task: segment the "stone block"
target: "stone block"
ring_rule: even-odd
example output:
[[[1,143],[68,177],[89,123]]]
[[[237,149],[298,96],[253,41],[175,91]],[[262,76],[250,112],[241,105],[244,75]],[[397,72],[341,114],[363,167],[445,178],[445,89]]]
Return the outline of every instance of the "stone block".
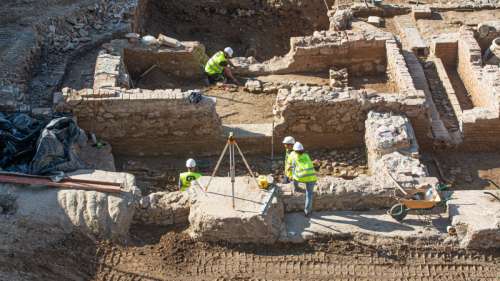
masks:
[[[416,6],[412,6],[412,15],[415,20],[422,19],[428,19],[432,18],[432,11],[430,6],[426,5],[420,5]]]
[[[384,189],[375,178],[366,175],[362,175],[351,180],[348,180],[336,177],[329,176],[320,178],[315,188],[313,209],[314,211],[335,210],[355,210],[359,211],[373,209],[383,209],[388,208],[395,203],[393,195],[392,189]],[[292,184],[280,185],[283,191],[282,198],[286,213],[287,212],[303,211],[304,207],[305,197],[304,193],[292,192]]]
[[[168,37],[162,34],[159,34],[157,39],[160,44],[165,46],[174,48],[178,48],[182,46],[182,43],[178,40],[174,38]]]
[[[460,242],[460,246],[464,248],[483,249],[500,248],[500,202],[492,196],[484,193],[482,190],[464,190],[462,191],[454,191],[451,195],[450,199],[447,203],[449,215],[452,224],[455,228]],[[500,191],[489,191],[493,194],[500,198]]]
[[[150,194],[142,198],[138,207],[134,215],[134,221],[140,223],[154,225],[166,226],[174,224],[188,224],[189,206],[189,192],[179,192],[159,192]]]
[[[206,193],[199,188],[194,188],[189,217],[190,226],[189,234],[192,238],[204,241],[226,241],[232,243],[247,243],[270,244],[274,243],[278,238],[280,233],[284,216],[284,211],[282,203],[274,196],[271,205],[265,214],[262,214],[263,207],[269,199],[270,195],[269,191],[259,189],[252,180],[246,177],[237,177],[235,181],[235,205],[233,210],[232,204],[231,187],[230,178],[214,178]],[[203,187],[208,183],[209,177],[203,177],[200,182]]]

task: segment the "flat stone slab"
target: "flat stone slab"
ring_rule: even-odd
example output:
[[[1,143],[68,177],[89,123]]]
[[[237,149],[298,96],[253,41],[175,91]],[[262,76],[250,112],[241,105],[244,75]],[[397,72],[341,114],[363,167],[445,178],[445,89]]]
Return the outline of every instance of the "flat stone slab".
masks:
[[[280,241],[300,243],[309,240],[324,237],[351,237],[360,238],[377,245],[384,244],[391,244],[395,242],[417,243],[432,240],[438,240],[443,239],[447,236],[446,229],[447,218],[442,218],[436,217],[432,220],[433,226],[429,227],[415,215],[409,214],[402,223],[397,222],[388,215],[382,209],[377,211],[363,212],[342,211],[332,212],[315,212],[308,218],[301,213],[290,213],[285,216],[285,228],[280,237]]]
[[[500,248],[500,201],[496,200],[493,196],[483,193],[486,191],[476,190],[465,190],[463,191],[454,191],[451,196],[451,199],[447,202],[449,215],[451,220],[451,224],[455,227],[460,242],[460,246],[466,248]],[[489,192],[500,198],[500,191],[490,190],[486,192]]]
[[[284,213],[283,205],[274,197],[268,211],[263,215],[264,206],[269,200],[271,192],[259,189],[250,177],[236,177],[235,182],[235,208],[232,207],[232,189],[230,177],[214,177],[206,193],[199,187],[189,189],[191,197],[191,203],[189,219],[190,225],[189,233],[192,238],[207,241],[226,241],[236,243],[274,243],[279,235]],[[203,187],[208,183],[210,177],[201,177],[200,182]]]

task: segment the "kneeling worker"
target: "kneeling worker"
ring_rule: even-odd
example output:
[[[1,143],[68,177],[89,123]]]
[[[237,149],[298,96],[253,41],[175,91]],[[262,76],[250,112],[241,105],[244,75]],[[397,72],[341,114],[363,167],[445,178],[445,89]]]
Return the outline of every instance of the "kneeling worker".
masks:
[[[185,191],[191,186],[191,182],[195,180],[197,180],[202,177],[202,174],[195,172],[196,168],[196,163],[194,159],[188,159],[186,162],[186,167],[189,171],[180,174],[179,179],[179,188],[181,191]]]
[[[295,140],[292,136],[288,136],[284,138],[283,142],[282,142],[285,148],[285,152],[284,173],[284,182],[282,183],[288,183],[291,181],[292,177],[292,169],[293,149],[293,145],[295,144]]]
[[[313,199],[313,193],[315,185],[317,180],[316,173],[313,163],[310,158],[308,154],[304,152],[304,147],[300,142],[296,142],[293,147],[294,153],[292,161],[293,178],[293,182],[295,190],[299,192],[304,192],[303,188],[304,187],[300,186],[305,184],[305,189],[306,195],[304,212],[306,217],[310,215],[312,211]]]
[[[233,51],[231,47],[225,47],[224,51],[220,51],[213,55],[207,62],[204,70],[210,84],[214,84],[217,82],[221,82],[225,83],[228,78],[232,80],[235,84],[239,84],[238,80],[236,80],[232,73],[230,68],[227,66],[235,67],[229,59],[233,55]]]

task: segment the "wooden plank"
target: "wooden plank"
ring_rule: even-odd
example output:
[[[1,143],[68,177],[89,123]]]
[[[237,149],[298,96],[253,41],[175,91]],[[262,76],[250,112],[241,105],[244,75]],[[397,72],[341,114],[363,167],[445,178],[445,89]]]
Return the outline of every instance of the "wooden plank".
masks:
[[[44,177],[31,176],[11,175],[0,174],[0,182],[5,183],[22,184],[29,185],[53,187],[58,188],[69,189],[73,189],[90,190],[104,192],[112,193],[116,193],[121,192],[121,188],[113,183],[101,183],[73,182],[66,180],[59,182],[54,182]]]

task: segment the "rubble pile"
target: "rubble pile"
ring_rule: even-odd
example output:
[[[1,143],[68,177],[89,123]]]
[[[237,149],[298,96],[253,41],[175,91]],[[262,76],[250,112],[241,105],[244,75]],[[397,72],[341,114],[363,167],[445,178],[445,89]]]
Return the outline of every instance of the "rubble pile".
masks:
[[[338,70],[336,70],[332,68],[329,72],[330,82],[330,86],[332,87],[339,88],[343,88],[348,86],[348,72],[347,68],[343,68]]]
[[[330,24],[330,30],[336,31],[340,31],[345,30],[350,28],[352,17],[352,12],[350,8],[346,8],[348,9],[337,9],[334,11],[329,11],[328,16],[329,16]]]
[[[430,178],[427,169],[419,160],[418,147],[417,141],[410,122],[407,118],[401,115],[397,114],[369,111],[365,124],[366,130],[365,138],[367,147],[369,168],[371,172],[379,181],[382,185],[396,187],[396,182],[401,186],[407,188],[414,188],[424,184],[436,183],[437,179]]]

